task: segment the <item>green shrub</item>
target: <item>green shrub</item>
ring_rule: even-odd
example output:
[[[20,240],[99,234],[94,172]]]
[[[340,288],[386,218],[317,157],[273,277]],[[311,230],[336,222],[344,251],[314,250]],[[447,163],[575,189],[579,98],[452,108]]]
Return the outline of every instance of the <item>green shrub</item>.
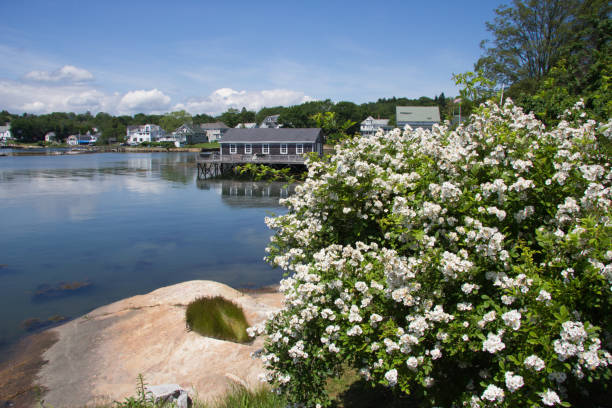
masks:
[[[219,339],[233,341],[242,343],[250,341],[246,332],[248,324],[244,315],[242,308],[230,301],[219,296],[211,298],[209,297],[202,297],[193,301],[187,306],[186,315],[186,323],[188,328],[202,335]]]
[[[612,136],[612,120],[603,126],[587,119],[581,102],[575,105],[557,127],[549,128],[508,101],[503,107],[490,103],[481,106],[468,122],[451,131],[447,126],[434,126],[432,130],[408,129],[342,141],[329,161],[310,158],[307,179],[285,203],[288,213],[265,221],[276,233],[267,249],[269,261],[289,273],[279,286],[285,297],[284,306],[262,326],[253,327],[249,332],[268,335],[261,358],[267,369],[267,380],[285,394],[290,402],[308,407],[331,404],[325,388],[328,378],[339,377],[348,366],[373,386],[383,386],[423,407],[468,407],[609,406],[612,357],[609,351],[612,337],[612,164],[609,147]]]

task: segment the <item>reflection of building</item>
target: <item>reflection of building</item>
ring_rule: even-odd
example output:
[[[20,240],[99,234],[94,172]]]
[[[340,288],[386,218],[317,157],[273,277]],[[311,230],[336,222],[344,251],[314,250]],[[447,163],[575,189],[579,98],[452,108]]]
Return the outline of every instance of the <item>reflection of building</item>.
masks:
[[[198,189],[207,190],[214,190],[220,194],[223,202],[228,205],[234,207],[282,207],[279,203],[279,198],[285,198],[294,193],[296,186],[281,182],[245,182],[233,180],[205,180],[197,179],[196,182]]]
[[[164,131],[160,126],[152,124],[144,124],[146,125],[127,126],[127,143],[133,145],[139,144],[145,142],[155,142],[159,139],[164,136]]]
[[[360,132],[362,136],[368,136],[373,135],[381,128],[386,129],[388,126],[389,119],[374,119],[371,115],[365,119],[365,120],[361,122],[360,128]]]
[[[396,122],[398,127],[402,128],[406,125],[408,125],[414,129],[418,128],[431,129],[433,125],[440,123],[440,117],[439,108],[436,106],[431,107],[413,106],[404,107],[400,106],[396,106]]]

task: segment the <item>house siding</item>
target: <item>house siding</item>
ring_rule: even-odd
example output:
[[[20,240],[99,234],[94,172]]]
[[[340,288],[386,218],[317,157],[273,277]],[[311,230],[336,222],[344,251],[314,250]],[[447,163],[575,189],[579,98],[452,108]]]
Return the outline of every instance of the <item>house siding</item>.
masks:
[[[303,154],[309,153],[315,151],[315,147],[313,143],[282,143],[287,145],[287,155],[293,155],[298,154],[296,151],[297,145],[300,144],[303,146]],[[245,154],[245,145],[248,143],[221,143],[221,151],[223,155],[230,155],[230,144],[236,144],[236,154]],[[281,143],[269,143],[269,155],[281,155]],[[259,143],[252,143],[252,152],[249,154],[263,154],[263,144]]]

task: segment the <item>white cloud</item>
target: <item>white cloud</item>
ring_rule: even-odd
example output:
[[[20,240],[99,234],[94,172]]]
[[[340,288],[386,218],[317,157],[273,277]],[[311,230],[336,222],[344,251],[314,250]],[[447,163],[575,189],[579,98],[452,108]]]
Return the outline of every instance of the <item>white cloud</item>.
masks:
[[[145,112],[149,113],[154,112],[163,113],[167,111],[170,106],[171,98],[157,89],[150,90],[137,90],[126,93],[121,99],[117,107],[117,111],[124,113],[132,113]]]
[[[0,106],[11,112],[19,113],[23,112],[34,113],[47,113],[56,111],[60,112],[109,111],[115,108],[119,98],[115,96],[106,94],[93,88],[81,84],[63,85],[32,84],[0,79]]]
[[[277,89],[257,91],[247,91],[243,90],[239,91],[229,88],[220,88],[213,92],[206,98],[198,100],[192,100],[188,102],[175,105],[172,110],[185,110],[193,114],[201,113],[214,114],[218,114],[223,112],[230,108],[235,108],[239,109],[245,107],[249,110],[258,110],[266,106],[288,106],[302,103],[313,99],[302,92],[285,89]]]
[[[62,82],[84,82],[93,80],[94,78],[93,74],[85,69],[80,68],[70,65],[64,65],[64,66],[54,71],[32,71],[27,73],[24,77],[26,79],[41,82],[49,82],[53,83]]]

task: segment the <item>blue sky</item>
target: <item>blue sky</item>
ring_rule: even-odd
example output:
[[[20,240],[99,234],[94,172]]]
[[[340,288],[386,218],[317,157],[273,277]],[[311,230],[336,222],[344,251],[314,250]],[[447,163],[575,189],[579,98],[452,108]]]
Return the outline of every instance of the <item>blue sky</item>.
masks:
[[[44,113],[54,111],[96,112],[105,111],[113,114],[160,113],[180,109],[195,113],[217,114],[233,107],[256,110],[264,106],[291,105],[314,99],[346,100],[361,103],[384,97],[432,97],[441,93],[451,96],[458,92],[451,79],[452,74],[470,70],[481,53],[479,42],[488,37],[484,21],[493,21],[493,11],[502,1],[351,1],[177,1],[173,3],[166,1],[33,1],[0,1],[0,14],[4,16],[0,31],[0,108],[16,113]]]

